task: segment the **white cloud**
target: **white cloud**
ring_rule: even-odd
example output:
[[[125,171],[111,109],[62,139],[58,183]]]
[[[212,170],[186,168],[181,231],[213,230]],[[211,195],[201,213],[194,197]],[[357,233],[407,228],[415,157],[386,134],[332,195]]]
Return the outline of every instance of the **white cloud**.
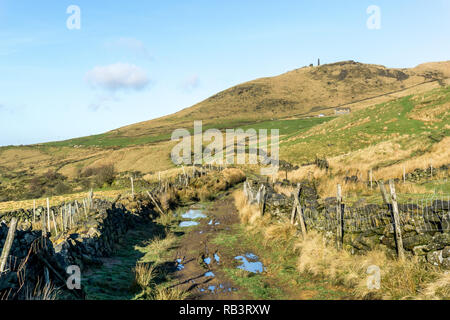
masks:
[[[85,80],[95,87],[100,87],[111,91],[115,91],[123,89],[130,89],[139,90],[143,89],[148,85],[150,81],[145,71],[135,65],[123,63],[118,63],[106,66],[98,66],[86,73]]]
[[[184,80],[181,86],[184,90],[189,91],[191,91],[199,87],[200,83],[200,80],[198,75],[194,75]]]

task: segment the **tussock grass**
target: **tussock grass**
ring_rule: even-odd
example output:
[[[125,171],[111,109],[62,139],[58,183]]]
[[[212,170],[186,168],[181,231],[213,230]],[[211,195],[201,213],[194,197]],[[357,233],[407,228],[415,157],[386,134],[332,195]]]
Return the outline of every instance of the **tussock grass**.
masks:
[[[285,196],[289,197],[294,193],[294,189],[296,188],[289,186],[285,186],[275,185],[274,189],[276,193],[285,195]]]
[[[238,209],[240,220],[250,232],[261,232],[264,238],[264,245],[266,246],[275,241],[287,241],[296,233],[296,226],[291,225],[289,221],[280,221],[272,223],[270,215],[261,216],[259,205],[252,205],[248,204],[243,191],[238,190],[233,193],[235,204]]]
[[[327,243],[319,233],[309,232],[307,238],[299,240],[295,247],[299,255],[297,267],[299,271],[328,279],[334,283],[351,288],[355,296],[362,299],[419,299],[429,297],[441,293],[449,292],[441,288],[445,286],[444,282],[449,278],[442,275],[439,270],[427,265],[421,264],[415,259],[410,259],[403,261],[393,260],[387,257],[386,253],[380,250],[373,250],[364,255],[352,255],[347,251],[343,250],[339,251],[332,245]],[[367,270],[371,266],[376,266],[380,268],[381,274],[381,285],[379,290],[369,289],[367,283],[369,275]]]
[[[31,292],[26,286],[25,293],[25,300],[30,300],[30,301],[34,300],[41,301],[51,301],[56,300],[60,292],[59,291],[51,282],[47,283],[43,286],[42,286],[40,281],[38,280],[34,289]]]
[[[187,292],[177,288],[157,288],[155,292],[152,300],[165,301],[178,301],[185,300],[191,295]]]
[[[450,300],[450,272],[447,272],[439,275],[436,280],[432,282],[427,284],[422,292],[422,294],[419,298],[436,300],[445,299]]]
[[[159,195],[159,200],[164,211],[167,211],[174,208],[177,204],[179,202],[179,198],[175,191],[173,189],[169,189],[168,192],[163,193]]]
[[[234,185],[238,183],[242,182],[246,179],[246,175],[245,174],[242,170],[235,168],[228,168],[222,171],[222,173],[223,176],[228,185]]]
[[[297,268],[299,272],[331,281],[334,285],[343,286],[350,289],[354,297],[362,299],[450,299],[450,278],[449,273],[444,273],[438,269],[421,263],[415,258],[411,258],[405,261],[394,260],[388,257],[386,253],[380,249],[373,250],[364,255],[353,255],[345,250],[339,251],[319,233],[314,231],[309,231],[305,239],[298,237],[293,246],[286,245],[287,250],[291,250],[294,254],[298,255]],[[297,227],[292,225],[287,220],[273,221],[267,216],[260,218],[258,207],[248,205],[242,191],[236,191],[234,195],[235,203],[238,209],[241,222],[247,226],[247,231],[260,233],[264,236],[263,245],[267,247],[275,242],[288,244],[293,238],[297,232]],[[367,282],[369,275],[367,269],[372,266],[380,267],[381,277],[381,286],[379,290],[369,289]]]
[[[135,282],[140,288],[145,289],[151,286],[154,278],[155,278],[156,274],[155,268],[154,266],[147,263],[138,263],[134,269],[135,277]]]
[[[235,204],[238,210],[241,223],[248,226],[253,226],[261,223],[260,214],[260,210],[258,205],[252,205],[248,204],[244,195],[243,191],[238,190],[233,193],[233,196],[235,200]]]
[[[177,240],[176,236],[172,233],[168,233],[164,238],[162,237],[157,237],[150,242],[148,248],[151,252],[156,253],[158,253],[166,251],[172,247],[175,243]]]
[[[297,232],[297,228],[288,221],[281,221],[267,226],[263,229],[264,241],[265,246],[269,245],[275,241],[281,241],[286,242],[293,238]]]
[[[177,219],[173,213],[174,212],[169,211],[165,211],[164,214],[160,214],[158,218],[155,221],[160,224],[166,227],[170,226],[173,222]]]

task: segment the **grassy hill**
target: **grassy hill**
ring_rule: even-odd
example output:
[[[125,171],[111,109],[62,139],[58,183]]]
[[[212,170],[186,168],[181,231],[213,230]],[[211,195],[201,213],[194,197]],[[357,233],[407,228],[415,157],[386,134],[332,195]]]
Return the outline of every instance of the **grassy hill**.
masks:
[[[409,159],[417,159],[432,152],[436,146],[448,145],[448,109],[450,62],[424,64],[412,69],[390,69],[377,65],[369,65],[349,61],[315,67],[306,67],[291,71],[276,77],[259,79],[227,89],[196,105],[169,116],[136,124],[111,131],[104,134],[30,146],[0,148],[0,193],[7,189],[15,191],[8,194],[17,194],[16,190],[24,190],[32,179],[52,170],[72,180],[78,177],[82,169],[113,163],[118,172],[139,171],[145,174],[170,169],[173,165],[170,160],[170,151],[175,144],[169,140],[172,131],[177,128],[193,128],[193,120],[204,120],[204,130],[211,128],[279,128],[281,135],[281,158],[296,164],[311,162],[316,155],[327,156],[337,169],[356,162],[361,173],[369,168],[382,169]],[[334,109],[340,106],[350,107],[353,112],[349,115],[334,118]],[[327,116],[322,118],[315,117],[322,113]]]
[[[408,94],[437,87],[450,77],[450,62],[424,64],[412,69],[390,69],[383,66],[358,63],[353,61],[345,61],[316,67],[303,67],[275,77],[263,78],[238,85],[221,92],[191,107],[171,115],[113,130],[104,134],[47,144],[53,146],[118,146],[123,147],[157,142],[167,140],[174,129],[184,127],[191,128],[194,120],[203,120],[206,128],[232,128],[245,124],[274,119],[296,118],[321,114],[333,115],[336,107],[347,106],[358,109]]]
[[[423,93],[412,95],[389,102],[376,105],[316,126],[305,132],[281,139],[280,158],[299,164],[309,163],[316,157],[327,158],[330,166],[329,173],[319,169],[313,165],[305,166],[290,174],[290,180],[301,180],[313,176],[322,182],[322,195],[327,196],[334,195],[337,182],[341,184],[345,177],[354,176],[366,183],[369,178],[369,171],[373,171],[373,180],[397,178],[401,179],[404,171],[410,173],[416,170],[428,170],[428,180],[434,180],[434,183],[406,184],[401,186],[401,193],[424,193],[431,192],[450,193],[450,184],[448,180],[450,157],[450,85]],[[359,191],[368,192],[361,183]],[[357,185],[346,185],[347,191]],[[431,166],[435,169],[431,178]]]

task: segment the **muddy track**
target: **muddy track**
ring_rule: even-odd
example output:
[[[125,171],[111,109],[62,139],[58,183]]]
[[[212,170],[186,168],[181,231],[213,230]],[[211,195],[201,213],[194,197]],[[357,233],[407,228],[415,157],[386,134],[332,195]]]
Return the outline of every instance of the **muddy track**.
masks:
[[[230,263],[230,257],[226,257],[219,246],[212,241],[220,231],[230,230],[231,227],[239,222],[237,211],[230,193],[224,195],[213,203],[211,207],[205,209],[204,213],[208,217],[198,221],[199,225],[195,228],[191,228],[183,237],[177,250],[177,254],[180,264],[180,270],[176,274],[176,286],[189,291],[193,300],[220,300],[225,299],[234,300],[246,298],[247,294],[243,290],[231,282],[226,276],[222,270],[222,265]]]
[[[120,300],[134,299],[139,292],[133,285],[134,277],[133,268],[140,260],[160,265],[166,275],[154,283],[159,286],[180,289],[189,293],[189,300],[252,300],[257,299],[268,300],[291,299],[296,300],[319,299],[349,299],[348,291],[344,288],[338,288],[323,280],[306,277],[296,271],[296,256],[285,246],[275,242],[268,247],[261,246],[261,236],[247,233],[241,225],[232,193],[237,187],[220,195],[214,202],[203,205],[199,204],[178,211],[177,216],[190,211],[204,216],[183,222],[196,221],[198,225],[184,228],[180,227],[180,218],[176,219],[170,227],[178,238],[175,244],[163,250],[162,259],[158,264],[147,249],[157,237],[163,235],[166,227],[156,224],[141,225],[130,231],[117,248],[116,254],[109,259],[104,259],[102,266],[93,268],[84,274],[84,281],[89,299],[100,300],[107,299]],[[246,263],[260,266],[261,270],[254,273],[240,270]],[[143,258],[147,254],[147,259]]]

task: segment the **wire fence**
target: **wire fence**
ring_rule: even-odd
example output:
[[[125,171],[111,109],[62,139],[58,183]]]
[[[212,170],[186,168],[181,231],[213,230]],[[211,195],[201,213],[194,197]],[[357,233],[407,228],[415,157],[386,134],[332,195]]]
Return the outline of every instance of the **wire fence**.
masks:
[[[450,200],[444,199],[431,201],[428,199],[423,199],[415,203],[399,204],[400,218],[400,222],[402,229],[409,231],[415,231],[419,233],[434,232],[441,232],[450,231],[450,213],[449,208],[450,204]],[[344,208],[343,226],[344,232],[353,233],[380,230],[385,230],[389,227],[388,232],[393,233],[394,226],[389,206],[375,205],[369,205],[359,208]],[[336,209],[332,207],[326,207],[323,211],[319,211],[315,208],[307,207],[303,207],[303,211],[305,224],[322,230],[331,231],[336,230],[338,224],[338,220],[336,214]]]

